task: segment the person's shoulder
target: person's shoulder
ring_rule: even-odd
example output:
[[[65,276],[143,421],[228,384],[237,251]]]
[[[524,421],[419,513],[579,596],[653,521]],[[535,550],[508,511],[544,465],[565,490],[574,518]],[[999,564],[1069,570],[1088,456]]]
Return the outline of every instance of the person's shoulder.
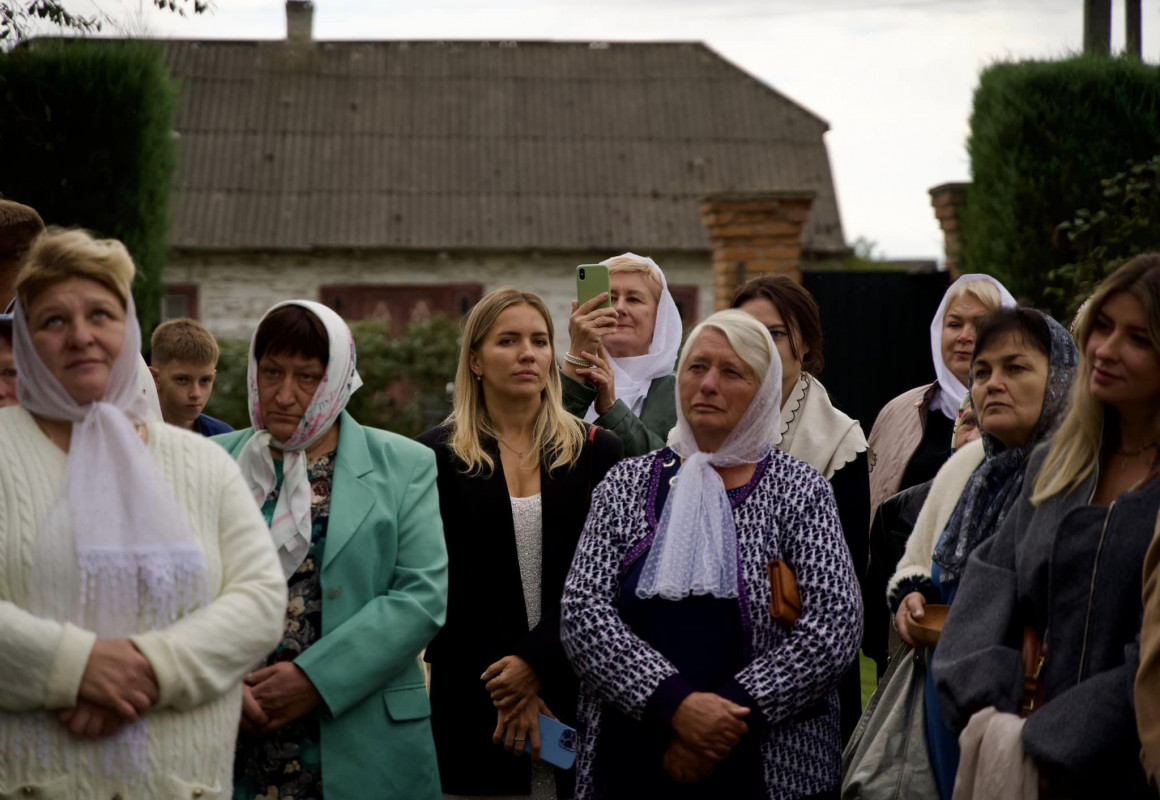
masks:
[[[187,463],[201,464],[204,468],[220,475],[222,469],[230,470],[226,465],[234,465],[234,460],[230,452],[216,440],[211,440],[198,433],[158,421],[146,425],[151,443],[155,438],[157,448],[163,452],[180,453]],[[227,470],[226,475],[232,474]]]
[[[623,445],[619,437],[610,431],[599,426],[586,426],[586,435],[589,441],[586,442],[586,446],[591,446],[593,450],[599,453],[609,453],[617,451],[623,452]]]
[[[432,426],[415,437],[415,441],[429,448],[437,450],[447,447],[447,441],[451,434],[451,427],[445,423],[437,426]]]
[[[829,487],[829,481],[815,468],[809,464],[775,447],[771,452],[768,473],[783,483],[804,490],[818,490],[822,487]]]
[[[610,468],[604,479],[606,483],[629,484],[637,482],[650,476],[653,469],[658,459],[669,461],[677,457],[670,448],[666,447],[653,452],[639,456],[624,458],[620,460]]]
[[[234,431],[233,427],[223,421],[206,414],[201,414],[198,419],[201,434],[206,437],[210,437],[232,432]]]
[[[254,428],[243,428],[245,429],[235,430],[225,433],[217,434],[206,440],[225,450],[232,455],[236,455],[241,446],[254,435]]]

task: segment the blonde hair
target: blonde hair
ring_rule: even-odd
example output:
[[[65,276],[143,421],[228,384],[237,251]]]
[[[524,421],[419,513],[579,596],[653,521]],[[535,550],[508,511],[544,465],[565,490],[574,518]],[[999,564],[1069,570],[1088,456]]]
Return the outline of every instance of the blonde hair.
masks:
[[[619,274],[643,274],[653,296],[654,301],[659,302],[664,287],[659,276],[650,261],[640,256],[628,253],[607,259],[602,263],[608,266],[610,275]]]
[[[132,259],[124,245],[116,239],[98,239],[86,230],[50,227],[36,238],[31,245],[16,279],[15,288],[21,305],[26,309],[42,293],[51,286],[70,279],[87,279],[100,284],[118,296],[124,306],[128,305],[135,269]]]
[[[772,364],[774,347],[767,329],[748,313],[735,309],[730,309],[714,313],[696,326],[689,335],[682,350],[677,366],[677,373],[680,374],[697,338],[707,329],[717,330],[724,335],[730,346],[737,354],[754,372],[759,384],[763,381]]]
[[[1104,280],[1081,310],[1074,325],[1080,357],[1079,366],[1071,392],[1068,412],[1055,435],[1034,486],[1031,501],[1035,506],[1058,494],[1072,492],[1092,474],[1098,459],[1105,418],[1105,405],[1090,393],[1092,366],[1086,352],[1095,320],[1107,300],[1114,294],[1125,292],[1136,298],[1144,308],[1152,348],[1160,354],[1160,254],[1152,253],[1139,256],[1126,263]],[[1153,419],[1153,432],[1160,435],[1160,410]]]
[[[1002,294],[996,285],[989,280],[979,278],[962,283],[952,288],[947,295],[945,308],[948,312],[952,303],[965,296],[970,296],[983,305],[987,312],[996,311],[1002,304]],[[944,310],[944,324],[946,312]]]
[[[174,361],[182,361],[199,366],[207,366],[216,367],[220,354],[220,349],[214,337],[205,327],[195,320],[185,318],[166,321],[154,330],[151,340],[151,362],[154,367],[161,368]]]
[[[463,325],[461,352],[456,374],[452,412],[445,422],[452,428],[449,443],[452,451],[465,465],[464,471],[468,476],[490,477],[495,467],[494,459],[483,447],[483,440],[497,438],[493,423],[487,410],[483,387],[470,368],[470,355],[477,351],[499,316],[509,308],[522,305],[532,306],[545,321],[552,357],[533,433],[532,451],[541,464],[547,463],[549,470],[572,467],[580,457],[586,434],[584,423],[564,410],[561,379],[555,362],[554,329],[551,316],[543,300],[537,294],[504,287],[488,294],[471,311]]]

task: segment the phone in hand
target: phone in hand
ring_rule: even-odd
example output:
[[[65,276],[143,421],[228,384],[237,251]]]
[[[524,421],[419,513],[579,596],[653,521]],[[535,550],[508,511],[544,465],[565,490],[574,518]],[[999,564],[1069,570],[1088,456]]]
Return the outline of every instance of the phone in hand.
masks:
[[[612,308],[609,266],[601,264],[586,264],[576,267],[577,300],[580,306],[603,292],[610,296],[597,308]]]
[[[565,770],[573,768],[576,757],[576,730],[548,716],[541,714],[539,718],[539,730],[541,742],[541,759],[546,762]],[[529,755],[532,751],[530,739],[525,744],[524,751]]]

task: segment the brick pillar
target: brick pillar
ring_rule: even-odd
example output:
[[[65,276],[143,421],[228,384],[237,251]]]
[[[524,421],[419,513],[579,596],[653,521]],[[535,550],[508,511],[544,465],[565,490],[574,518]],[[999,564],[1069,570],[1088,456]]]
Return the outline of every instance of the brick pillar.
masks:
[[[729,192],[710,195],[701,200],[702,223],[712,246],[714,281],[714,307],[718,310],[728,308],[736,289],[747,280],[766,274],[786,274],[801,282],[801,230],[808,218],[815,193],[810,191],[774,191],[770,192]]]
[[[930,189],[931,203],[943,234],[946,266],[953,280],[961,276],[962,268],[963,240],[961,222],[968,200],[971,183],[946,183]]]

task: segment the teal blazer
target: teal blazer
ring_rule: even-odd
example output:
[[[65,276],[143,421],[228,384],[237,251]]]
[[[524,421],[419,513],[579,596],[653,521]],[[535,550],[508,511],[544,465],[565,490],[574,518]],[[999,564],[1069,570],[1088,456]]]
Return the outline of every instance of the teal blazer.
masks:
[[[361,426],[345,411],[339,419],[339,437],[321,579],[322,599],[322,637],[294,661],[314,683],[326,705],[321,714],[322,773],[327,799],[442,800],[430,720],[430,704],[418,655],[444,624],[447,599],[447,557],[437,493],[435,456],[429,448],[395,434]],[[214,437],[235,458],[254,433],[252,428]]]

